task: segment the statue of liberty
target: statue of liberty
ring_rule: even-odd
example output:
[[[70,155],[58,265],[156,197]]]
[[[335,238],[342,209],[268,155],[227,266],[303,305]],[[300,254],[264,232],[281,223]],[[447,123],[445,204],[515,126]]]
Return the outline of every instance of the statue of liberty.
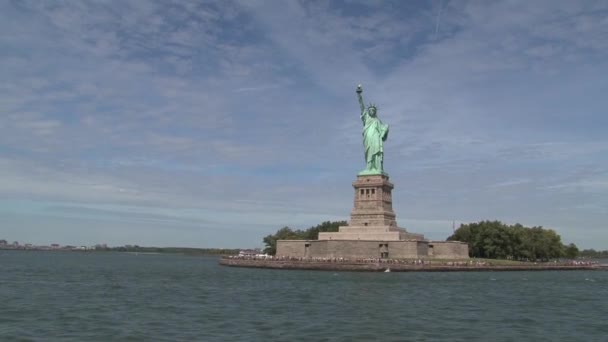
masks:
[[[389,126],[387,124],[383,124],[377,116],[377,107],[373,104],[371,104],[366,108],[363,101],[362,94],[362,86],[359,84],[356,90],[361,110],[361,118],[364,127],[362,132],[366,165],[365,169],[358,173],[360,175],[367,175],[386,174],[383,170],[383,143],[388,137]]]

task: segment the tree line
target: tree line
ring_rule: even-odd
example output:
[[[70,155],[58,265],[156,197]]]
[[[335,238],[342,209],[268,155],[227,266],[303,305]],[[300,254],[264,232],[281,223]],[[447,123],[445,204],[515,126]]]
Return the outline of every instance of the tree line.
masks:
[[[177,247],[144,247],[136,245],[127,245],[129,246],[106,247],[99,247],[95,249],[98,251],[131,252],[144,253],[168,253],[172,254],[195,255],[237,255],[240,250],[238,249],[209,248],[199,248]]]
[[[564,257],[574,259],[579,255],[579,250],[575,244],[563,245],[560,236],[553,230],[540,227],[525,227],[520,224],[508,225],[498,221],[481,221],[476,223],[463,224],[446,240],[451,241],[461,241],[469,243],[469,253],[471,257],[498,259],[528,260],[533,261],[539,260],[544,261],[551,259]]]
[[[339,227],[348,225],[347,221],[325,221],[320,224],[304,230],[299,229],[295,230],[287,226],[280,229],[274,234],[267,235],[263,239],[265,246],[264,252],[270,255],[276,255],[276,240],[317,240],[319,232],[337,232]]]
[[[574,259],[579,256],[592,257],[608,257],[608,251],[585,250],[581,253],[577,246],[571,243],[567,245],[562,243],[560,235],[553,230],[544,228],[542,226],[526,227],[520,224],[508,225],[499,221],[481,221],[474,223],[462,224],[452,235],[447,238],[448,241],[461,241],[469,244],[469,256],[479,258],[542,261],[558,258],[565,258]],[[276,240],[317,240],[319,232],[337,232],[339,227],[348,225],[346,221],[326,221],[320,224],[304,230],[291,228],[287,226],[280,229],[274,234],[267,235],[263,239],[265,246],[264,252],[272,255],[276,255]]]
[[[580,257],[589,258],[608,258],[608,250],[598,251],[594,249],[584,249],[586,250],[582,250],[579,254]]]

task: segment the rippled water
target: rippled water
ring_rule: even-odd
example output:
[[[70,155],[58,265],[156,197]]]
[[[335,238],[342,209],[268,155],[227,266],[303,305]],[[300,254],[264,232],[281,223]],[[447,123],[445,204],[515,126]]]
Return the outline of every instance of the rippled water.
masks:
[[[226,268],[217,265],[217,259],[185,256],[104,253],[0,251],[0,341],[41,340],[107,341],[111,340],[154,341],[194,340],[198,341],[261,340],[284,341],[304,340],[311,341],[551,341],[562,340],[585,341],[608,341],[608,272],[600,271],[474,273],[344,273]]]

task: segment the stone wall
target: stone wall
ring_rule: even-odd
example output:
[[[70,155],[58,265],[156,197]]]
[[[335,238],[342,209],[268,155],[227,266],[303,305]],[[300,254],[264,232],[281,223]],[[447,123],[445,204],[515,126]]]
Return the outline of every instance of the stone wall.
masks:
[[[330,258],[347,258],[351,259],[362,258],[380,258],[380,251],[378,242],[374,241],[346,240],[331,240],[327,241],[327,250],[326,255]]]
[[[427,241],[413,240],[403,240],[401,241],[392,241],[388,243],[388,258],[393,259],[415,259],[423,257],[426,257],[426,253],[421,255],[419,251],[422,245],[422,249],[425,250],[428,243]]]
[[[440,259],[465,259],[469,258],[468,244],[463,242],[453,241],[431,241],[429,244],[431,252],[429,252],[429,257]]]
[[[428,245],[428,241],[414,240],[386,241],[342,240],[279,240],[277,243],[277,256],[293,257],[300,258],[345,258],[349,259],[370,258],[407,259],[423,258],[427,258]]]
[[[407,259],[415,259],[419,258],[426,259],[469,259],[467,243],[452,241],[442,241],[410,240],[388,241],[342,240],[279,240],[277,243],[277,256],[293,257],[300,258],[345,258],[349,259],[370,258]]]
[[[277,248],[276,255],[287,256],[301,258],[306,257],[305,253],[306,251],[305,245],[309,241],[301,240],[278,240],[277,243]]]

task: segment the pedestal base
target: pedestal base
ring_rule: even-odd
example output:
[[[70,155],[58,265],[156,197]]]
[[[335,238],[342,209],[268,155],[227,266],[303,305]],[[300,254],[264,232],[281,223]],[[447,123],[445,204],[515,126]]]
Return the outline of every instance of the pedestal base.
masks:
[[[282,257],[312,259],[324,259],[343,258],[352,260],[373,258],[374,259],[468,259],[468,245],[462,242],[448,241],[406,240],[387,241],[383,240],[278,240],[276,257]]]
[[[392,226],[343,226],[339,228],[339,232],[323,232],[319,233],[318,240],[365,240],[372,241],[377,240],[388,241],[411,240],[424,240],[424,236],[421,234],[408,233],[405,229]]]
[[[395,214],[393,210],[391,193],[393,186],[386,173],[376,173],[370,174],[359,174],[353,185],[355,191],[354,204],[349,225],[340,227],[338,232],[320,232],[317,240],[277,240],[277,256],[301,258],[343,258],[358,259],[362,258],[407,259],[429,258],[454,259],[468,258],[468,244],[450,241],[444,242],[428,242],[422,234],[409,233],[403,228],[398,227]]]

